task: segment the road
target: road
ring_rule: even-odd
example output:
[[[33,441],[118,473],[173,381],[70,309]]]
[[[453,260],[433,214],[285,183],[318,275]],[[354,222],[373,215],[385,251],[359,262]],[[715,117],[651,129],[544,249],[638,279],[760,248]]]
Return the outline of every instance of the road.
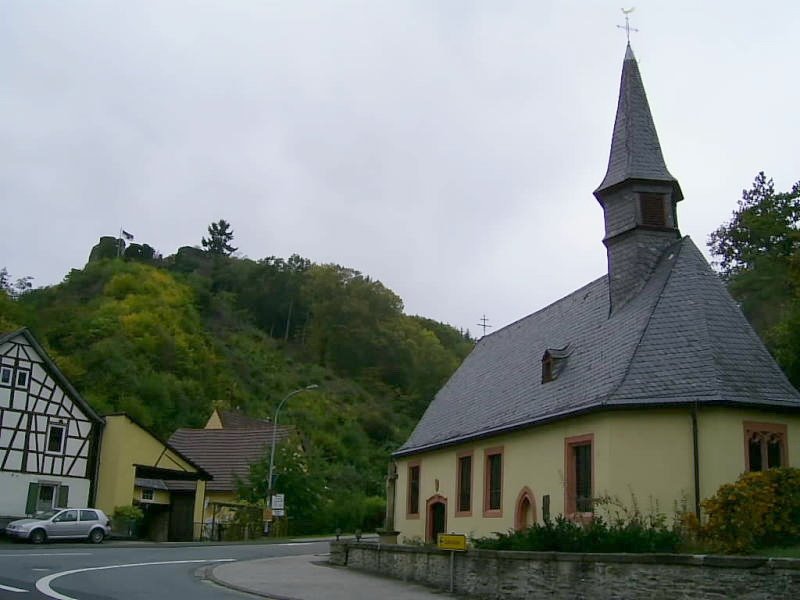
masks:
[[[202,578],[203,568],[222,562],[328,552],[328,542],[308,542],[277,544],[203,545],[166,545],[162,544],[128,545],[122,543],[108,542],[101,545],[55,543],[36,546],[25,544],[0,544],[0,600],[54,599],[59,600],[131,600],[135,599],[202,600],[241,600],[250,596],[220,587]]]

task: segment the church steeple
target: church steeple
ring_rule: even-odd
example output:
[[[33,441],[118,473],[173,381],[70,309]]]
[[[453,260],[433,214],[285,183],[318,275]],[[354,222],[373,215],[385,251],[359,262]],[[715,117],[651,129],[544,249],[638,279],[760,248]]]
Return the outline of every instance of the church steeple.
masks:
[[[607,248],[611,307],[612,312],[622,306],[642,288],[665,249],[680,237],[677,224],[676,205],[683,197],[678,181],[667,170],[636,60],[628,43],[623,65],[616,116],[607,171],[604,179],[594,193],[605,212],[605,237],[603,241]]]

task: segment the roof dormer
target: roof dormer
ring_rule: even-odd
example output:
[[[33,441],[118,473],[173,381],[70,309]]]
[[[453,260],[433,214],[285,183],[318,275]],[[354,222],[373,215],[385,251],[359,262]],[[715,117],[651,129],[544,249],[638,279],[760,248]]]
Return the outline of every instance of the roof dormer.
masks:
[[[542,357],[542,374],[541,381],[543,384],[557,379],[566,365],[566,360],[572,352],[572,346],[568,344],[562,348],[547,348]]]

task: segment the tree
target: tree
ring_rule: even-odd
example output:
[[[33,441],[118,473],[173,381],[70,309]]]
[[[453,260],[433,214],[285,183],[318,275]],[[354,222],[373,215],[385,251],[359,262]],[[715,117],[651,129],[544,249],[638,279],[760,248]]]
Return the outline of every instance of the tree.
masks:
[[[798,221],[800,221],[800,181],[794,184],[790,192],[782,193],[775,193],[773,179],[768,180],[763,172],[759,172],[750,190],[743,190],[741,199],[728,224],[721,226],[710,235],[708,244],[712,253],[720,258],[719,264],[723,276],[729,279],[741,273],[753,270],[762,257],[786,259],[796,253],[800,239],[798,235]]]
[[[238,250],[230,244],[234,237],[234,233],[230,228],[230,224],[221,218],[218,222],[210,224],[208,228],[209,238],[202,237],[202,246],[209,254],[227,256]]]
[[[10,275],[4,266],[0,271],[0,289],[13,299],[19,298],[23,294],[29,292],[32,288],[32,283],[33,277],[29,276],[19,277],[12,285]]]
[[[712,253],[720,259],[718,265],[732,295],[740,304],[744,313],[795,386],[800,385],[800,230],[800,182],[795,183],[789,192],[775,193],[773,180],[761,172],[756,176],[751,190],[745,190],[729,223],[721,226],[710,235],[708,244]]]
[[[762,337],[779,322],[800,288],[800,273],[797,269],[800,247],[800,233],[797,228],[800,217],[800,182],[796,183],[789,192],[776,193],[773,181],[760,172],[755,178],[752,189],[742,191],[742,197],[729,223],[721,226],[709,236],[708,245],[712,253],[719,258],[718,265],[731,293],[740,303],[743,311]]]

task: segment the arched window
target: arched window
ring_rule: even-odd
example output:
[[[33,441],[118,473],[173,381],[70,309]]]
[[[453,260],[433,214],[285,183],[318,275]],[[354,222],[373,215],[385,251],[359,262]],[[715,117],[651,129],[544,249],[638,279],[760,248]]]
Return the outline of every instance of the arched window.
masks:
[[[525,529],[533,525],[537,520],[535,498],[533,493],[526,485],[519,493],[515,506],[515,520],[514,527],[517,531]]]

